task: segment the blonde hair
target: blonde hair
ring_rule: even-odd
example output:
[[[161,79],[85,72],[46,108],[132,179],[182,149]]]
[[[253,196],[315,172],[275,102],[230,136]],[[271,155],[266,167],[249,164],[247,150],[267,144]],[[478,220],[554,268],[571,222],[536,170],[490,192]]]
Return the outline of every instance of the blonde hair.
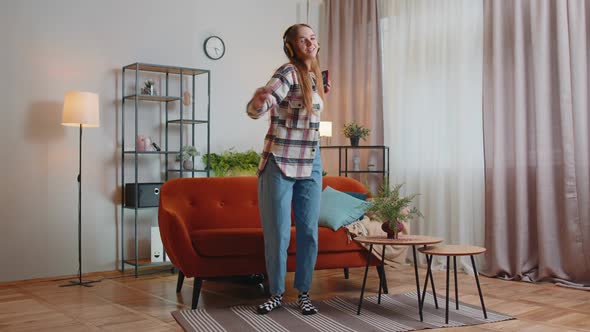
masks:
[[[290,47],[292,52],[284,51],[289,59],[290,63],[294,65],[296,69],[298,79],[300,83],[303,97],[303,102],[306,109],[315,112],[313,109],[313,84],[306,65],[302,60],[298,58],[295,51],[294,42],[296,39],[300,28],[305,27],[312,29],[309,25],[300,23],[302,24],[295,24],[287,29],[284,35],[285,48]],[[316,56],[312,61],[310,70],[314,73],[316,82],[316,89],[322,100],[324,100],[324,90],[321,71],[320,70],[320,66],[319,57],[317,53]],[[318,53],[319,51],[319,43],[318,45]]]

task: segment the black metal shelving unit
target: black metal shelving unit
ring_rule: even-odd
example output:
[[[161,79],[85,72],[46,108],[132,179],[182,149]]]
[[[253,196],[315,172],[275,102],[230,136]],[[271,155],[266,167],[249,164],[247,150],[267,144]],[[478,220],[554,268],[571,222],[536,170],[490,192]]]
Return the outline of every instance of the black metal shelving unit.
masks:
[[[163,182],[168,180],[170,173],[183,178],[186,172],[192,177],[198,174],[209,176],[209,165],[204,169],[194,170],[184,170],[181,161],[179,168],[171,168],[168,159],[170,154],[180,154],[179,150],[169,150],[169,142],[170,126],[178,127],[179,145],[180,151],[186,142],[183,142],[183,131],[187,125],[191,127],[189,140],[191,144],[195,145],[196,126],[202,127],[206,126],[206,153],[210,154],[210,87],[211,79],[209,70],[142,63],[133,63],[122,68],[121,129],[121,185],[122,189],[121,216],[121,270],[124,274],[126,265],[133,266],[135,277],[139,276],[139,267],[156,266],[162,266],[171,267],[170,262],[140,262],[138,250],[138,210],[157,209],[157,207],[139,207],[138,197],[139,169],[138,160],[140,156],[156,155],[165,159],[165,169]],[[165,125],[164,143],[160,151],[138,151],[137,138],[133,150],[125,150],[125,109],[126,103],[132,103],[134,107],[134,120],[133,127],[135,139],[138,135],[138,120],[140,112],[140,103],[147,102],[165,103],[165,120],[161,125]],[[165,76],[165,88],[163,95],[144,95],[140,93],[140,74],[144,74]],[[196,119],[196,111],[195,78],[200,75],[207,75],[207,102],[206,119]],[[133,226],[134,252],[133,257],[128,257],[125,248],[125,210],[133,210]],[[182,98],[184,80],[187,76],[192,78],[192,99],[191,103],[192,113],[190,118],[183,118],[184,114]],[[125,183],[135,183],[135,201],[134,206],[125,206]],[[134,165],[133,180],[126,181],[125,174],[125,157],[132,157]],[[134,72],[134,94],[126,95],[125,80],[128,71]],[[169,119],[170,103],[178,103],[179,111],[179,118]],[[179,96],[169,95],[169,87],[172,80],[177,81],[179,85]]]
[[[375,145],[364,146],[361,145],[357,146],[322,146],[319,148],[323,150],[330,149],[338,149],[338,168],[339,176],[349,176],[349,174],[380,174],[385,177],[389,177],[390,172],[389,155],[389,146]],[[350,170],[348,166],[349,162],[349,150],[376,150],[381,152],[382,156],[382,161],[381,168],[372,171],[367,169],[357,170]]]

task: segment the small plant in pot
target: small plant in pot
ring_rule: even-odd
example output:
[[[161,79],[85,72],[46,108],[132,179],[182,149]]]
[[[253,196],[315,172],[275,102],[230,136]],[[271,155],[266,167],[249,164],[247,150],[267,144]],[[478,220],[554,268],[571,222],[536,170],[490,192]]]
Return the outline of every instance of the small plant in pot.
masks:
[[[144,87],[142,88],[141,93],[145,95],[155,96],[156,94],[155,85],[155,81],[151,80],[146,80],[144,83]]]
[[[199,156],[200,154],[195,147],[191,145],[188,145],[183,147],[180,154],[176,156],[176,161],[182,162],[182,168],[188,170],[192,170],[194,166],[192,158],[196,156]]]
[[[391,239],[398,239],[398,233],[404,229],[403,221],[409,221],[418,218],[423,217],[422,213],[414,206],[411,206],[412,201],[419,194],[411,194],[407,196],[403,196],[400,192],[403,184],[395,184],[392,189],[387,178],[386,178],[379,191],[378,195],[374,196],[373,201],[373,205],[366,210],[367,213],[372,213],[381,219],[382,225],[382,229],[387,233],[387,237]]]
[[[343,133],[345,137],[349,138],[352,146],[358,146],[361,138],[366,141],[366,137],[368,137],[370,133],[370,129],[364,127],[360,125],[353,122],[354,123],[345,124],[343,129]]]

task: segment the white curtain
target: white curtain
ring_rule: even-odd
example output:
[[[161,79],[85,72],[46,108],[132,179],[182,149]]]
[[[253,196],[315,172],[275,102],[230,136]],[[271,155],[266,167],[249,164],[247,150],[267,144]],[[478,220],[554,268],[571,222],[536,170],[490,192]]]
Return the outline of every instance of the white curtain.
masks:
[[[483,0],[380,0],[379,5],[382,38],[384,101],[384,142],[391,147],[391,183],[405,183],[405,193],[421,193],[415,202],[426,217],[412,223],[412,233],[442,237],[445,244],[467,244],[484,246],[484,172],[482,108],[483,37]],[[468,257],[457,264],[469,272],[471,264]],[[447,260],[440,259],[435,265],[443,265]]]

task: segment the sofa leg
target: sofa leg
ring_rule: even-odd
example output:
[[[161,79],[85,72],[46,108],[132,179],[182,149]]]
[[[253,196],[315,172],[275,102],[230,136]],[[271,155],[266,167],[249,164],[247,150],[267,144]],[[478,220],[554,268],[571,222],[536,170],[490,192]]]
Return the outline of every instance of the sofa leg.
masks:
[[[386,277],[384,268],[381,266],[376,266],[377,271],[380,278],[380,280],[382,283],[383,292],[384,294],[388,294],[387,280]]]
[[[197,277],[195,277],[194,280],[194,286],[192,300],[192,304],[191,309],[196,309],[198,304],[199,297],[202,284],[202,279]]]
[[[349,268],[345,268],[343,269],[344,273],[344,277],[345,279],[349,279]]]
[[[183,283],[185,277],[182,271],[179,270],[178,272],[178,276],[177,283],[176,292],[179,293],[181,291]]]

